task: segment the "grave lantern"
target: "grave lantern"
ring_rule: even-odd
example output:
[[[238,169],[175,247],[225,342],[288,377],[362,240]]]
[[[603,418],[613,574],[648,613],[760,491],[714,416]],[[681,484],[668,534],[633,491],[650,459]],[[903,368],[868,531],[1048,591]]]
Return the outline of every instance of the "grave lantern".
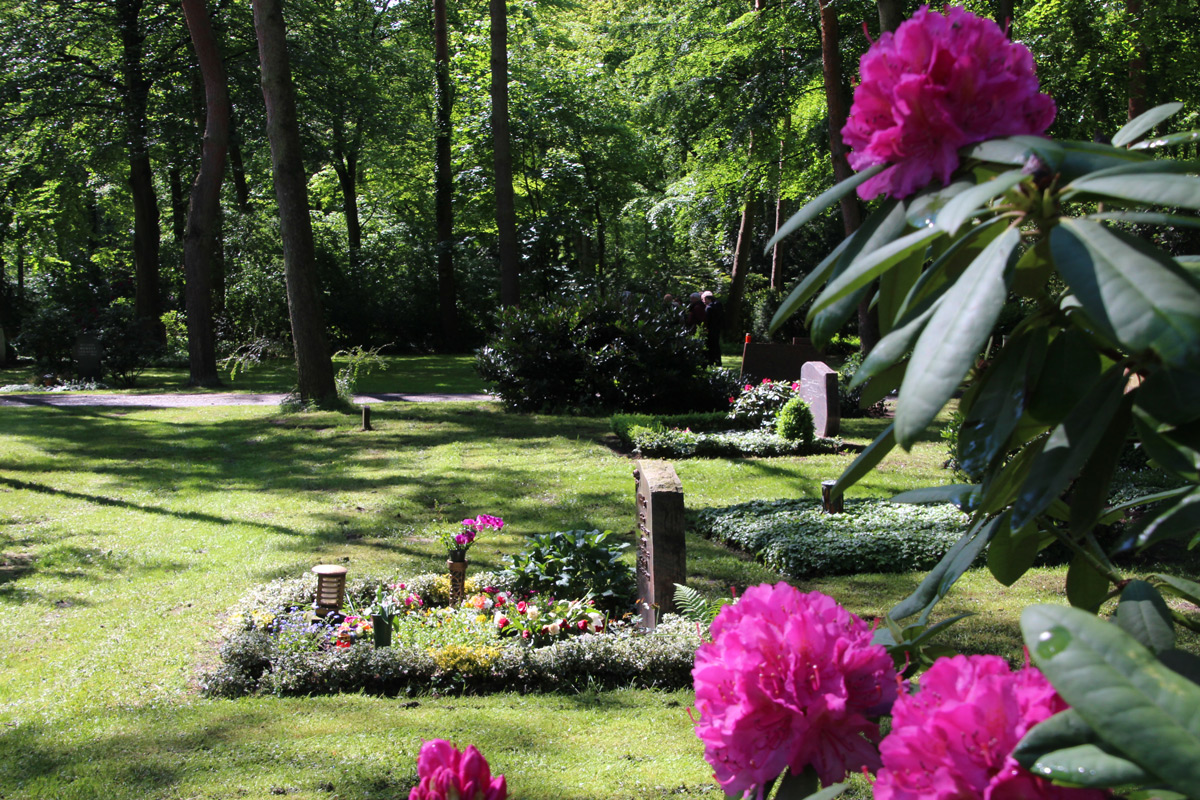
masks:
[[[312,568],[312,572],[317,575],[317,587],[313,607],[316,615],[323,617],[330,613],[339,611],[344,600],[347,568],[342,566],[334,565],[318,565]]]

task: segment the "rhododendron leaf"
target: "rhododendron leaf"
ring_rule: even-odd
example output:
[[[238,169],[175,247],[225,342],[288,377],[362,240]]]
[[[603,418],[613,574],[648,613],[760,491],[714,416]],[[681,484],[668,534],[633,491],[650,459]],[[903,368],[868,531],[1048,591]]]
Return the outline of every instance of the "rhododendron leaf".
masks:
[[[1106,504],[1112,479],[1130,433],[1130,402],[1123,402],[1119,406],[1093,451],[1086,461],[1072,490],[1070,507],[1069,526],[1070,533],[1077,539],[1092,531],[1102,514]]]
[[[886,168],[887,164],[879,164],[865,169],[851,177],[836,184],[810,201],[785,222],[768,242],[764,248],[764,253],[769,252],[777,242],[813,219],[842,198],[856,189],[860,185]]]
[[[1161,595],[1149,582],[1134,579],[1122,590],[1115,617],[1118,625],[1147,648],[1158,654],[1174,648],[1176,639],[1170,610]]]
[[[1200,371],[1192,370],[1161,369],[1155,372],[1138,387],[1136,405],[1159,421],[1174,425],[1181,425],[1200,418],[1200,405],[1195,401],[1200,395]]]
[[[1113,753],[1111,748],[1095,744],[1083,744],[1041,754],[1028,768],[1031,772],[1048,780],[1061,781],[1081,788],[1103,788],[1151,782],[1154,778],[1135,764]]]
[[[1107,596],[1110,584],[1107,577],[1098,571],[1091,561],[1080,555],[1075,555],[1069,565],[1066,580],[1066,593],[1068,601],[1072,606],[1095,613]]]
[[[930,296],[939,296],[949,288],[948,284],[957,279],[988,245],[1006,229],[1005,220],[999,218],[983,222],[957,237],[949,247],[934,260],[912,287],[897,313],[903,315],[910,314],[912,309],[920,305]],[[948,240],[940,239],[934,242],[931,249]]]
[[[884,335],[890,333],[902,317],[901,311],[905,297],[921,276],[923,267],[927,260],[931,251],[931,246],[913,248],[907,256],[880,275],[877,297],[880,333]]]
[[[1084,215],[1080,218],[1095,221],[1111,221],[1172,227],[1200,227],[1200,218],[1195,217],[1153,212],[1127,212],[1116,211]]]
[[[1111,142],[1114,147],[1124,147],[1136,141],[1144,134],[1152,130],[1155,126],[1178,113],[1183,107],[1182,103],[1174,102],[1157,106],[1143,113],[1126,123],[1112,138]]]
[[[1149,163],[1153,160],[1147,155],[1120,148],[1115,148],[1109,145],[1078,141],[1063,141],[1059,143],[1063,150],[1063,156],[1057,170],[1063,181],[1070,181],[1097,171],[1130,163]]]
[[[1191,143],[1200,140],[1200,130],[1193,130],[1168,134],[1139,142],[1128,148],[1132,150],[1153,149]]]
[[[778,791],[774,795],[774,800],[832,800],[843,794],[849,787],[849,783],[838,783],[817,791],[818,784],[815,775],[810,775],[807,771],[799,776],[795,776],[788,772],[780,783]]]
[[[986,514],[994,514],[1008,507],[1016,499],[1018,490],[1023,483],[1028,473],[1030,465],[1040,454],[1045,440],[1039,439],[1024,447],[1006,464],[998,464],[984,476],[982,496],[977,511]]]
[[[1019,764],[1029,769],[1039,756],[1046,753],[1083,744],[1092,744],[1100,742],[1100,738],[1077,712],[1068,708],[1042,721],[1030,729],[1014,749],[1012,755]]]
[[[1200,760],[1194,756],[1200,749],[1200,687],[1166,667],[1150,652],[1120,628],[1079,609],[1040,605],[1027,607],[1021,615],[1021,627],[1027,648],[1036,663],[1060,695],[1108,745],[1176,790],[1191,792],[1200,784]]]
[[[902,492],[890,498],[890,502],[908,504],[943,503],[951,503],[964,512],[970,512],[978,498],[980,487],[972,484],[954,484],[951,485],[928,487]]]
[[[1160,583],[1159,588],[1164,592],[1182,598],[1195,605],[1200,605],[1200,584],[1187,579],[1161,573],[1156,573],[1149,576]]]
[[[1154,174],[1148,170],[1143,173],[1098,177],[1086,175],[1072,182],[1063,196],[1063,200],[1071,200],[1084,193],[1090,197],[1109,198],[1148,204],[1200,209],[1200,177],[1170,174]]]
[[[858,259],[867,255],[890,243],[902,234],[906,225],[902,206],[896,200],[888,200],[867,217],[860,228],[849,238],[848,244],[835,263],[829,275],[829,281],[834,281]],[[805,322],[811,324],[824,299],[824,294],[819,296]],[[845,304],[844,297],[841,303],[835,303],[836,308]],[[827,294],[829,290],[828,284],[824,289]],[[813,340],[818,338],[813,333]]]
[[[830,491],[835,495],[841,495],[847,487],[852,485],[869,472],[888,454],[895,445],[894,432],[894,424],[889,424],[870,445],[866,447],[843,472]]]
[[[900,620],[920,612],[919,624],[925,624],[929,613],[981,554],[995,533],[1000,522],[1007,524],[1007,514],[988,520],[981,520],[971,527],[951,548],[933,569],[925,577],[914,592],[890,610],[887,615],[894,620]]]
[[[1037,526],[1030,524],[1016,533],[1004,526],[1000,527],[989,545],[987,560],[988,569],[996,580],[1004,586],[1013,586],[1032,566],[1043,545],[1043,537]]]
[[[1200,535],[1200,488],[1196,488],[1173,505],[1153,518],[1143,529],[1135,530],[1136,542],[1139,549],[1161,541],[1172,539],[1190,539],[1189,547],[1193,547]]]
[[[1183,480],[1194,483],[1200,482],[1200,454],[1173,438],[1169,429],[1165,430],[1140,408],[1134,410],[1134,422],[1145,453],[1159,468]]]
[[[1027,163],[1035,145],[1046,143],[1056,147],[1053,142],[1040,137],[1023,135],[989,140],[962,148],[959,152],[961,157],[976,159],[987,162],[1022,166]]]
[[[936,223],[938,228],[952,235],[956,234],[960,226],[970,217],[979,211],[995,198],[1004,194],[1027,177],[1021,170],[1011,170],[957,195],[937,214]]]
[[[1061,495],[1095,450],[1113,418],[1122,404],[1128,407],[1133,400],[1124,394],[1125,377],[1121,368],[1114,366],[1050,434],[1038,456],[1030,466],[1013,508],[1013,528],[1019,529],[1045,510],[1051,501]]]
[[[1046,287],[1054,269],[1054,264],[1048,238],[1043,237],[1032,247],[1026,250],[1017,263],[1010,288],[1013,292],[1022,296],[1037,299],[1046,294]]]
[[[1027,374],[1039,370],[1047,348],[1046,329],[1040,327],[1029,333],[1011,339],[1003,348],[990,367],[960,402],[959,411],[963,416],[958,435],[958,457],[962,470],[969,475],[978,475],[1003,452],[1007,451],[1007,446],[1026,405],[1026,388],[1033,382],[1026,379]]]
[[[919,193],[907,202],[906,217],[908,224],[915,228],[922,228],[933,224],[937,213],[941,209],[956,195],[973,187],[976,183],[966,180],[958,180],[947,186]]]
[[[850,293],[864,286],[914,253],[923,254],[930,240],[944,234],[939,229],[929,227],[918,230],[894,240],[857,259],[829,281],[824,291],[813,306],[810,316],[830,306]]]
[[[771,321],[769,330],[772,334],[805,303],[813,296],[828,279],[843,252],[849,247],[853,237],[846,238],[810,272],[792,291],[778,308]]]
[[[871,295],[874,287],[867,285],[836,301],[828,307],[823,309],[810,318],[810,335],[814,345],[821,346],[831,341],[834,335],[844,327],[847,321],[863,301]]]
[[[869,408],[898,389],[903,380],[908,364],[908,360],[902,360],[876,373],[874,377],[864,386],[860,395],[860,408]]]
[[[853,389],[880,373],[907,354],[937,309],[940,298],[929,302],[924,310],[907,319],[880,340],[870,352],[856,371],[849,385]]]
[[[1056,336],[1050,344],[1033,389],[1027,401],[1027,415],[1043,425],[1056,425],[1073,409],[1101,375],[1100,357],[1084,333],[1074,328],[1068,328]]]
[[[1020,238],[1018,230],[1009,229],[986,248],[946,294],[914,348],[909,369],[901,388],[895,421],[897,441],[906,448],[910,447],[953,395],[989,336],[1006,298],[1005,276],[1011,256]]]

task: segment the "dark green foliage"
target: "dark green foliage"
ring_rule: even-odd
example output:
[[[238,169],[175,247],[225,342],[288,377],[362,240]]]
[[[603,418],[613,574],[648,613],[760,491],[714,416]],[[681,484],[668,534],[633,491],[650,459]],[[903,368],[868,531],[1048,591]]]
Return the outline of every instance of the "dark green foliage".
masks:
[[[26,316],[19,335],[15,339],[14,346],[20,355],[33,358],[41,371],[59,371],[67,368],[71,362],[71,351],[75,337],[79,331],[72,312],[66,308],[48,305],[37,308]]]
[[[147,325],[134,317],[132,303],[115,303],[101,312],[99,322],[99,336],[104,352],[102,364],[106,374],[119,386],[130,387],[135,384],[138,376],[158,357],[163,354],[163,347],[154,338]]]
[[[660,427],[633,426],[628,432],[631,446],[645,456],[668,458],[706,457],[717,458],[796,456],[839,452],[842,446],[841,438],[811,440],[807,443],[782,437],[772,430],[765,429],[722,431],[708,433]]]
[[[612,532],[574,530],[532,536],[529,544],[524,551],[511,557],[508,572],[512,575],[516,589],[543,592],[559,598],[580,598],[590,591],[598,607],[612,614],[621,615],[632,608],[637,589],[633,569],[622,560],[622,551],[629,545],[616,542]]]
[[[776,420],[775,431],[778,436],[789,441],[796,441],[807,447],[812,444],[815,431],[815,424],[812,412],[807,403],[801,397],[793,397],[784,406],[777,416]]]
[[[610,418],[614,432],[626,447],[632,446],[631,429],[637,427],[664,429],[688,429],[699,432],[707,432],[744,429],[744,420],[732,419],[724,412],[701,413],[670,415],[630,414],[617,414]]]
[[[796,579],[822,576],[876,572],[899,572],[933,567],[966,530],[968,518],[951,505],[916,506],[873,500],[846,500],[844,514],[830,515],[823,512],[820,501],[810,499],[770,501],[757,501],[728,507],[701,510],[691,515],[690,526],[695,532],[754,554],[768,567]]]
[[[727,379],[722,373],[710,373],[704,365],[704,342],[687,334],[674,313],[641,297],[570,300],[533,309],[509,309],[502,314],[500,330],[477,355],[477,370],[510,409],[522,411],[555,411],[594,412],[618,410],[659,412],[710,411],[727,405]]]

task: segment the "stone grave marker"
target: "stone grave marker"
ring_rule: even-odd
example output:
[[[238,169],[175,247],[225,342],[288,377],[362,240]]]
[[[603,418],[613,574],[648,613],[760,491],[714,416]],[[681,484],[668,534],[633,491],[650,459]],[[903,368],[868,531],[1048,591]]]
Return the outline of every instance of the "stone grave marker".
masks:
[[[684,584],[686,580],[686,554],[684,532],[684,507],[681,481],[670,463],[645,459],[639,462],[633,474],[637,483],[636,504],[638,523],[638,545],[636,567],[641,625],[648,630],[655,627],[657,613],[674,612],[675,584]]]
[[[102,362],[103,348],[99,339],[92,335],[84,333],[77,336],[72,352],[75,363],[75,371],[80,379],[89,380],[99,380],[103,374]]]
[[[812,411],[816,436],[824,438],[836,436],[840,430],[840,403],[838,385],[838,373],[822,361],[811,361],[803,365],[800,380],[800,394]]]

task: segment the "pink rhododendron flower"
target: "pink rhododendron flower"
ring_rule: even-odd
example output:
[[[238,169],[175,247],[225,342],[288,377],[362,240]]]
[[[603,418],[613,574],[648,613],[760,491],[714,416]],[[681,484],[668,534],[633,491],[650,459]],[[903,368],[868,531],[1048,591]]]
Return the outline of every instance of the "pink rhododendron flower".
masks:
[[[1020,767],[1012,756],[1014,747],[1031,727],[1068,707],[1038,669],[1028,666],[1014,673],[999,656],[961,656],[939,659],[921,678],[918,692],[898,698],[893,708],[893,727],[880,746],[883,764],[874,786],[874,800],[1099,800],[1112,796],[1106,791],[1058,787]]]
[[[699,717],[695,731],[705,745],[705,755],[727,796],[762,796],[765,786],[790,766],[795,772],[812,765],[825,786],[838,781],[850,770],[878,767],[878,725],[869,718],[886,712],[896,696],[897,683],[892,661],[883,648],[872,644],[869,626],[824,594],[802,592],[782,582],[772,586],[764,584],[748,589],[737,604],[724,607],[711,627],[713,640],[698,649],[693,673]]]
[[[450,743],[444,740],[437,739],[423,743],[417,761],[419,784],[410,791],[409,800],[507,800],[506,780],[502,775],[492,779],[487,761],[473,745],[467,747],[466,752],[460,752]]]
[[[1026,134],[1041,135],[1049,126],[1057,113],[1053,99],[1039,91],[1032,55],[1024,45],[1009,41],[997,24],[958,7],[948,7],[944,15],[923,6],[894,32],[884,32],[860,61],[860,80],[842,137],[853,150],[848,159],[855,170],[886,163],[892,166],[858,186],[859,197],[870,200],[883,192],[894,198],[904,198],[936,178],[946,185],[959,162],[958,150],[966,145],[998,137]]]

